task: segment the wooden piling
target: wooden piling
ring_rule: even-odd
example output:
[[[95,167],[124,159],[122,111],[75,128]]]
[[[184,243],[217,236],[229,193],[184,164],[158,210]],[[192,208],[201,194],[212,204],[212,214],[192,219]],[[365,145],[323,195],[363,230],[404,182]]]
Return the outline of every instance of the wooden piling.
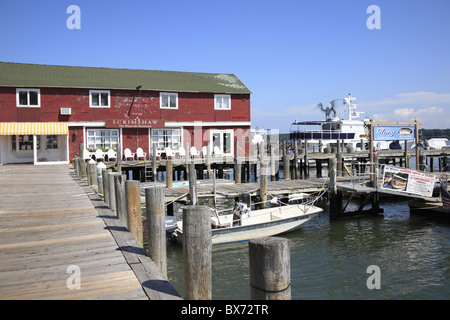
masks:
[[[425,171],[427,166],[427,159],[425,154],[422,149],[419,152],[419,156],[417,162],[418,160],[419,167],[418,165],[418,170],[423,171]]]
[[[96,167],[95,162],[89,162],[88,165],[88,185],[95,185],[97,184],[96,177]]]
[[[116,201],[115,186],[114,177],[118,175],[120,175],[120,173],[114,172],[109,172],[108,174],[108,178],[109,196],[109,206],[111,210],[112,211],[117,214],[116,211]]]
[[[277,237],[267,237],[265,238],[260,238],[249,241],[249,258],[250,276],[251,300],[291,300],[290,258],[290,248],[288,239]]]
[[[105,169],[103,170],[102,171],[103,192],[103,199],[106,205],[109,207],[109,199],[110,201],[109,194],[109,186],[108,173],[112,170],[110,169]]]
[[[206,145],[207,154],[206,156],[207,174],[207,178],[210,179],[211,179],[211,146],[209,140]],[[205,156],[204,154],[203,156]]]
[[[196,205],[197,203],[197,187],[196,182],[197,182],[196,178],[196,174],[195,165],[192,161],[188,166],[189,172],[189,193],[190,197],[191,205]]]
[[[286,181],[290,180],[290,160],[287,154],[287,150],[286,148],[287,142],[283,143],[283,155],[284,173],[284,180]]]
[[[80,157],[74,157],[73,161],[74,169],[79,179],[81,176],[80,169],[79,158]]]
[[[103,185],[102,170],[105,169],[105,166],[101,167],[98,165],[96,169],[96,173],[97,185],[98,187],[97,192],[102,195],[103,195],[104,191],[103,190]]]
[[[140,245],[143,246],[143,239],[142,222],[140,204],[139,181],[133,180],[126,180],[125,184],[127,208],[127,222],[128,228]]]
[[[267,196],[268,176],[268,164],[266,161],[262,161],[264,162],[261,162],[260,173],[261,174],[260,179],[260,200],[261,202],[259,206],[261,209],[266,208],[267,204]]]
[[[119,219],[122,223],[124,225],[128,228],[127,221],[127,207],[126,200],[125,185],[125,181],[126,179],[124,175],[120,174],[114,176],[115,198],[116,202],[116,214]]]
[[[212,297],[212,251],[211,228],[211,213],[209,208],[205,206],[185,206],[183,209],[183,254],[184,272],[185,298],[188,300],[210,300]]]
[[[292,176],[294,180],[298,180],[299,178],[298,158],[298,143],[296,139],[294,142],[294,161],[293,166],[294,172],[293,176]]]
[[[86,162],[83,158],[81,158],[79,163],[80,165],[80,178],[83,178],[87,177],[87,173]]]
[[[167,159],[166,162],[166,187],[171,188],[173,185],[173,166],[172,159]]]
[[[157,163],[156,159],[157,149],[157,145],[158,144],[154,143],[152,145],[152,170],[153,182],[156,182],[157,180]]]
[[[234,177],[236,185],[241,183],[241,162],[238,156],[239,153],[238,150],[239,145],[237,140],[235,140],[234,151]]]
[[[147,235],[148,253],[149,255],[166,277],[167,277],[167,264],[166,241],[165,223],[164,192],[164,188],[160,187],[156,188],[147,188],[145,191],[147,222]]]
[[[329,164],[328,169],[329,167],[330,183],[329,191],[330,197],[330,219],[334,219],[337,215],[338,211],[337,198],[337,161],[335,157],[331,157],[329,160]]]
[[[308,148],[308,144],[307,140],[305,140],[304,145],[304,155],[303,159],[304,167],[304,175],[305,179],[308,179],[309,177],[309,163]]]

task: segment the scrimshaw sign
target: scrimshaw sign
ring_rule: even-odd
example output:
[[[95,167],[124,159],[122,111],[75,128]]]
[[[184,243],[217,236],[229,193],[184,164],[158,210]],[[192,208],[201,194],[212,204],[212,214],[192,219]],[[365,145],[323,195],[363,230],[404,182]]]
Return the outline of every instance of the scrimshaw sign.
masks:
[[[111,128],[163,128],[165,125],[165,120],[159,119],[152,119],[154,120],[146,119],[141,119],[137,118],[135,119],[109,119],[105,120],[105,126]]]

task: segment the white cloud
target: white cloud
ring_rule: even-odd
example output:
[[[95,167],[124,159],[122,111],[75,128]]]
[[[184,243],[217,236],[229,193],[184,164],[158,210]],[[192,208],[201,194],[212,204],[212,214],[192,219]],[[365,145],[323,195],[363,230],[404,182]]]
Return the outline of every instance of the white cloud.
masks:
[[[410,116],[414,113],[414,109],[410,108],[402,108],[394,110],[394,115],[402,117],[406,117]]]
[[[366,112],[370,114],[370,110],[378,111],[372,115],[375,121],[411,121],[414,119],[424,123],[423,128],[448,128],[450,125],[450,119],[444,110],[450,110],[450,93],[414,92],[412,93],[400,93],[391,98],[362,103]]]

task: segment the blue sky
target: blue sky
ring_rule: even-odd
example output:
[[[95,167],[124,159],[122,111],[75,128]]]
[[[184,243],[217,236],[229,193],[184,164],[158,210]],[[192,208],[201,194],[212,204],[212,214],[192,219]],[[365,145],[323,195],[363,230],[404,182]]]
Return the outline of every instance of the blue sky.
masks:
[[[323,0],[243,0],[237,1],[195,0],[63,1],[42,1],[4,0],[0,2],[0,61],[46,64],[223,73],[234,73],[251,89],[252,125],[288,133],[293,120],[315,120],[324,118],[316,106],[320,102],[327,106],[331,100],[347,97],[348,92],[358,98],[359,108],[367,117],[381,121],[411,121],[414,117],[424,122],[424,128],[450,128],[450,18],[450,0],[343,0],[339,1]],[[81,11],[81,29],[68,30],[66,22],[70,15],[66,11],[70,5],[78,5]],[[369,29],[365,23],[372,15],[366,12],[370,4],[380,7],[380,29]]]

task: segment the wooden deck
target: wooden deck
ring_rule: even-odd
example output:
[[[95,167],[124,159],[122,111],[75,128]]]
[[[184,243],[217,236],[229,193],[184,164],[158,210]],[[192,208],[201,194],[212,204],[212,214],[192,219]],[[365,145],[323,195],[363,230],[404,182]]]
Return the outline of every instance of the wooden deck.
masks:
[[[118,224],[116,218],[111,216],[111,212],[96,195],[87,195],[92,189],[75,181],[68,166],[0,165],[0,299],[162,299],[179,298],[175,292],[158,292],[148,283],[168,283],[154,272],[152,262],[130,238],[131,234]],[[70,284],[77,284],[73,280],[74,274],[68,266],[78,266],[80,273],[80,289],[69,289]]]
[[[327,187],[326,178],[318,178],[314,179],[302,180],[274,181],[268,182],[267,192],[274,194],[285,194],[301,192],[315,192]],[[238,197],[239,193],[243,192],[255,195],[259,192],[260,186],[260,182],[250,183],[245,183],[237,184],[230,180],[218,179],[216,182],[216,194],[221,196],[230,197]],[[165,188],[165,193],[166,201],[172,201],[175,199],[181,199],[189,194],[189,186],[187,183],[186,186],[175,187],[169,188]],[[213,193],[213,180],[198,180],[198,186],[197,190],[198,196],[211,196]],[[148,182],[146,183],[141,183],[141,196],[145,195],[143,188],[163,186],[166,184],[159,182]]]

